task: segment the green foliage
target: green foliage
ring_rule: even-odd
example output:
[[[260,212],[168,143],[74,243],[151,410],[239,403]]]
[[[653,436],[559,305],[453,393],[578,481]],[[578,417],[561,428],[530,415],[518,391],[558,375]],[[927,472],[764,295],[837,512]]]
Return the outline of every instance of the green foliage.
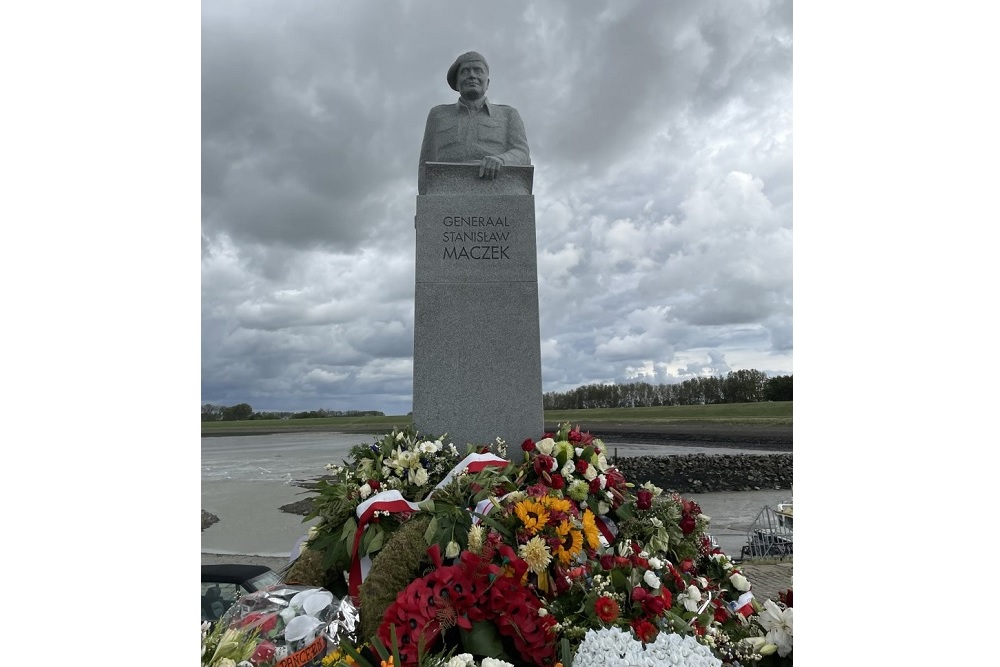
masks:
[[[376,633],[386,609],[392,604],[399,592],[417,578],[423,566],[429,563],[424,534],[432,520],[430,516],[418,515],[404,523],[389,537],[385,546],[373,559],[370,572],[360,587],[359,595],[361,600],[361,637],[369,637]]]

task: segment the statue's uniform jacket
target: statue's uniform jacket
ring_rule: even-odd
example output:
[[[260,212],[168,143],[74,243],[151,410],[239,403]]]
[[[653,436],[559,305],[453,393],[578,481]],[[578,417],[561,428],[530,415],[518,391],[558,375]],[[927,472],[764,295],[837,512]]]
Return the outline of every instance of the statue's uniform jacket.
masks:
[[[418,192],[424,195],[423,166],[425,162],[475,162],[491,154],[503,160],[503,165],[530,165],[529,151],[523,123],[516,109],[506,105],[494,104],[485,99],[479,110],[471,109],[460,100],[454,103],[436,106],[429,111],[420,154],[418,180]]]

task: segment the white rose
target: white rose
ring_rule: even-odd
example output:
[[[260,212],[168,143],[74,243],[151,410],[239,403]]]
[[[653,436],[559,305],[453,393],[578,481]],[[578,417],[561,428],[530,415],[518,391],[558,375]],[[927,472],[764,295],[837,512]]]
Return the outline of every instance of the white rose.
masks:
[[[551,455],[555,442],[552,438],[544,438],[543,440],[536,442],[536,450],[545,455]]]
[[[598,514],[603,515],[607,514],[611,508],[609,504],[602,501],[598,501]]]
[[[575,470],[575,465],[572,459],[569,459],[560,471],[563,477],[570,478],[574,474]]]
[[[428,474],[426,470],[422,467],[417,469],[414,479],[414,483],[418,486],[424,486],[428,481]]]
[[[602,472],[606,472],[610,466],[605,455],[602,453],[597,456],[596,467]]]
[[[729,579],[733,586],[739,591],[744,592],[750,590],[750,584],[744,575],[739,573],[735,573],[730,575]]]
[[[446,548],[445,555],[448,558],[454,558],[459,555],[460,551],[460,545],[456,541],[452,540],[448,544]]]
[[[687,588],[685,592],[679,595],[677,599],[682,600],[684,606],[688,611],[697,612],[700,606],[701,600],[701,593],[698,588],[692,585]]]
[[[648,563],[651,569],[661,569],[663,566],[663,562],[656,557],[648,558]]]
[[[643,576],[644,581],[651,589],[655,590],[659,588],[661,582],[655,573],[651,570],[646,570]]]
[[[589,482],[594,480],[598,475],[598,471],[593,465],[588,463],[587,469],[584,474],[584,478]]]

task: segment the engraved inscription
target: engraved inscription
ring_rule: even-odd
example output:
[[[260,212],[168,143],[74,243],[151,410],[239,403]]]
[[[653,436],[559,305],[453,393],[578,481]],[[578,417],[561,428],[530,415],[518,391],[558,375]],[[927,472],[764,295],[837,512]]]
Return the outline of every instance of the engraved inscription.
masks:
[[[509,241],[511,232],[507,230],[503,231],[491,231],[484,229],[454,229],[471,227],[482,228],[512,227],[505,216],[489,216],[470,215],[466,216],[442,216],[442,225],[447,228],[442,232],[442,241],[444,245],[442,259],[461,260],[499,260],[510,259],[510,246],[503,244]]]

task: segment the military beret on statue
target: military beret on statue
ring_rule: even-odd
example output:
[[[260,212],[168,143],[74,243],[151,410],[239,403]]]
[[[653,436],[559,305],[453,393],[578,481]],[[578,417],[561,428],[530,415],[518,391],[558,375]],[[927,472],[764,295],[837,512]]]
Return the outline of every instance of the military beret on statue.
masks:
[[[483,62],[488,72],[489,66],[485,58],[481,54],[471,51],[460,55],[450,67],[447,73],[447,81],[449,85],[453,90],[457,91],[457,72],[462,63],[470,61],[479,61]]]

